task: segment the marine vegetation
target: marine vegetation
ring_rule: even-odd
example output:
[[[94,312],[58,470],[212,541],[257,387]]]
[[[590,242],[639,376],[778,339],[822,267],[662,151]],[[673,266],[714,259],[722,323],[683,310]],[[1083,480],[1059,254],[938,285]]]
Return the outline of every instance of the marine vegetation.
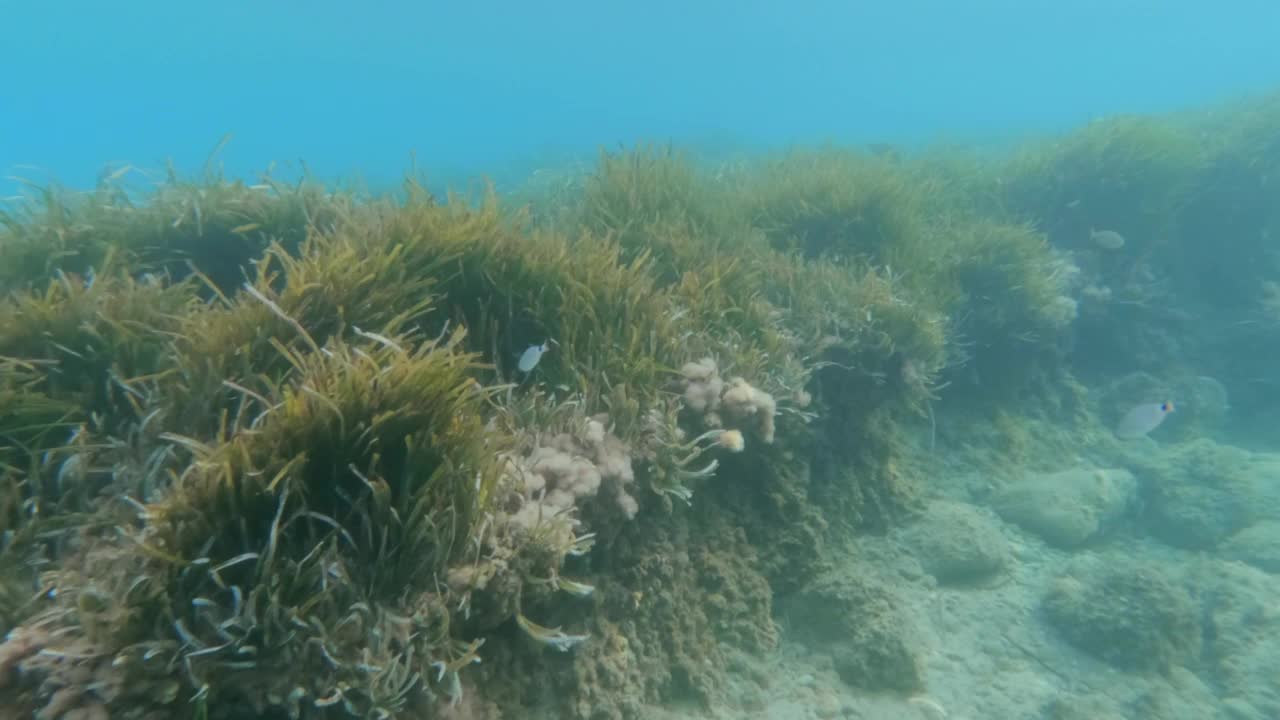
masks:
[[[549,717],[640,718],[653,702],[720,702],[729,652],[765,653],[778,642],[774,600],[798,607],[843,588],[824,581],[825,545],[889,527],[921,506],[919,459],[981,431],[1003,434],[1009,459],[1030,441],[1030,420],[1057,419],[1092,443],[1100,409],[1076,376],[1105,384],[1142,369],[1179,388],[1194,371],[1172,364],[1162,342],[1208,348],[1215,338],[1171,335],[1179,321],[1170,299],[1194,297],[1188,268],[1166,254],[1190,239],[1191,185],[1210,177],[1256,182],[1229,141],[1206,146],[1176,121],[1121,117],[1001,158],[888,154],[828,146],[718,165],[666,146],[603,151],[594,167],[535,181],[511,194],[439,195],[411,175],[398,195],[370,196],[304,182],[228,180],[210,165],[194,180],[170,171],[145,193],[127,187],[140,170],[114,171],[89,193],[37,186],[0,216],[0,523],[1,717],[90,718],[340,718],[521,717],[533,705]],[[840,626],[871,628],[844,660],[852,684],[896,692],[918,687],[867,669],[870,657],[919,669],[881,590],[866,584]],[[1261,314],[1275,302],[1260,274],[1247,294],[1187,302],[1244,303]],[[1234,136],[1261,142],[1256,117]],[[1082,342],[1110,351],[1076,363]],[[1213,266],[1227,273],[1250,265],[1235,256]],[[1249,329],[1275,343],[1277,322]]]

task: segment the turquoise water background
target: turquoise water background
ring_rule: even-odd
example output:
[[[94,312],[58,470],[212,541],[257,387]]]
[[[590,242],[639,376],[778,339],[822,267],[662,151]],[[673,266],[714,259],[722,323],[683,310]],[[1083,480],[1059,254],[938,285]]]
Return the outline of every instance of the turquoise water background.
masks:
[[[1274,42],[1280,3],[1256,0],[1211,3],[1169,0],[836,2],[676,1],[616,2],[252,2],[182,3],[136,0],[121,2],[3,2],[4,41],[0,46],[0,173],[42,180],[50,173],[71,186],[87,186],[108,163],[156,167],[171,157],[181,170],[196,170],[224,134],[233,134],[221,158],[232,175],[252,175],[274,162],[288,174],[301,158],[322,177],[361,177],[372,184],[395,181],[409,165],[410,153],[435,174],[519,173],[600,147],[654,140],[703,145],[766,146],[827,140],[906,143],[943,139],[978,139],[1073,127],[1093,117],[1119,112],[1168,110],[1267,88],[1280,78],[1280,51]]]

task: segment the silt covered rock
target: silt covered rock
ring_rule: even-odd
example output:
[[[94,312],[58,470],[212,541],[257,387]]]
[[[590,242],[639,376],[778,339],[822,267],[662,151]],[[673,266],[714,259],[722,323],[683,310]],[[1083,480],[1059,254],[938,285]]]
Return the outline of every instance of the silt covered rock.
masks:
[[[866,573],[848,572],[832,572],[817,578],[786,604],[786,614],[793,619],[792,629],[798,638],[812,647],[829,652],[837,672],[846,683],[863,689],[914,692],[923,688],[923,668],[920,643],[908,619],[900,609],[903,605],[889,586],[874,579]]]
[[[995,519],[977,508],[966,504],[947,501],[931,502],[923,515],[902,531],[901,539],[919,561],[924,569],[941,584],[960,584],[980,581],[996,575],[1006,567],[1010,559],[1010,548]]]
[[[1211,549],[1257,520],[1265,507],[1262,478],[1269,465],[1245,450],[1201,439],[1179,446],[1170,452],[1151,457],[1136,458],[1137,470],[1151,489],[1147,514],[1148,528],[1153,536],[1172,546],[1193,550]]]
[[[1094,469],[1078,468],[1064,471],[1030,476],[999,491],[993,499],[993,506],[1001,517],[1040,537],[1052,546],[1068,549],[1077,547],[1107,532],[1128,510],[1136,495],[1137,483],[1132,473],[1122,469]]]
[[[1200,648],[1201,632],[1198,607],[1189,594],[1167,571],[1136,562],[1107,565],[1078,575],[1071,574],[1055,579],[1043,601],[1044,612],[1051,625],[1072,645],[1121,669],[1145,671],[1165,671],[1196,656]]]

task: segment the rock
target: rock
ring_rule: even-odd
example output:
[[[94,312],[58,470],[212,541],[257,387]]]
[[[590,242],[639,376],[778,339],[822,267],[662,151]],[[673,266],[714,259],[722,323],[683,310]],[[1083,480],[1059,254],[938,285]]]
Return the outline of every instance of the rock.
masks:
[[[1211,549],[1259,518],[1260,508],[1264,508],[1259,472],[1268,466],[1257,463],[1258,458],[1245,450],[1219,444],[1207,439],[1198,439],[1167,452],[1134,459],[1136,470],[1150,489],[1146,521],[1148,529],[1153,536],[1171,546],[1193,550]]]
[[[1220,552],[1223,557],[1240,561],[1271,573],[1280,574],[1280,521],[1272,520],[1263,520],[1235,534],[1222,545]]]
[[[1222,698],[1235,698],[1230,718],[1280,718],[1280,694],[1275,679],[1280,676],[1280,644],[1275,641],[1280,635],[1280,610],[1275,601],[1280,594],[1280,577],[1240,563],[1218,560],[1209,560],[1197,567],[1194,581],[1202,599],[1205,628],[1205,648],[1202,673],[1219,691]]]
[[[1137,481],[1131,473],[1122,469],[1079,469],[1035,475],[1000,490],[993,496],[992,505],[1001,517],[1040,537],[1049,544],[1066,549],[1077,547],[1109,531],[1127,511],[1136,497]]]
[[[1082,693],[1073,693],[1067,696],[1054,698],[1044,707],[1042,714],[1046,720],[1124,720],[1124,716],[1116,706],[1116,702],[1112,699],[1094,694]]]
[[[1199,609],[1185,589],[1160,567],[1134,560],[1106,564],[1080,577],[1070,575],[1057,578],[1042,602],[1046,617],[1058,633],[1074,646],[1122,669],[1168,671],[1173,665],[1193,659],[1199,651],[1201,636]]]
[[[1011,550],[994,517],[970,505],[948,501],[935,501],[930,503],[923,515],[901,531],[901,539],[925,570],[940,583],[948,584],[976,582],[997,574],[1007,566],[1011,557]]]
[[[860,689],[914,692],[923,689],[923,665],[919,640],[912,624],[902,610],[903,604],[889,585],[875,579],[871,573],[852,569],[841,572],[830,572],[815,579],[783,604],[786,615],[804,620],[794,624],[795,637],[814,649],[830,653],[837,674],[847,683]]]
[[[1148,720],[1188,720],[1225,719],[1221,713],[1222,707],[1220,702],[1207,687],[1199,686],[1189,687],[1180,685],[1176,681],[1168,683],[1171,687],[1158,688],[1152,687],[1142,690],[1133,699],[1127,709],[1126,717]]]
[[[1231,720],[1266,720],[1268,716],[1256,708],[1246,700],[1239,698],[1225,698],[1221,703],[1225,717]]]

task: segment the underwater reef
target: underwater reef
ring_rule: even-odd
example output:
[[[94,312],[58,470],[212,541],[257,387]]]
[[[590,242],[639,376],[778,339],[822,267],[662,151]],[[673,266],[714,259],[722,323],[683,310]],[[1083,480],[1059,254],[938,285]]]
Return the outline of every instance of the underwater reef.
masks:
[[[1137,392],[1199,397],[1165,432],[1194,441],[1177,467],[1246,462],[1202,439],[1222,430],[1228,394],[1234,423],[1256,426],[1276,416],[1280,387],[1266,361],[1280,345],[1279,228],[1280,100],[1268,97],[1201,115],[1114,118],[1006,152],[815,147],[714,165],[667,146],[603,152],[592,167],[542,174],[514,191],[465,196],[433,192],[416,176],[387,196],[263,178],[251,185],[208,169],[195,179],[168,173],[137,193],[132,168],[108,174],[88,193],[39,185],[0,213],[0,632],[0,718],[639,718],[662,703],[712,708],[725,701],[730,658],[773,651],[791,610],[821,618],[817,635],[851,640],[837,652],[841,677],[865,691],[913,693],[923,685],[918,654],[884,581],[833,576],[829,549],[930,514],[971,539],[961,547],[918,525],[908,539],[935,559],[930,574],[956,584],[998,575],[1013,560],[985,514],[930,501],[923,459],[992,442],[1004,464],[1033,466],[1034,428],[1052,422],[1065,449],[1116,443],[1102,435]],[[1223,543],[1259,522],[1228,481],[1206,488],[1187,470],[1134,460],[1158,485],[1044,471],[1039,485],[1090,508],[1086,516],[1044,516],[1034,486],[997,497],[1000,513],[1071,548],[1104,536],[1127,510],[1118,498],[1146,492],[1152,533],[1203,548]],[[1183,635],[1199,622],[1183,593],[1117,572],[1094,587],[1063,579],[1045,602],[1074,644],[1129,665],[1167,665],[1195,652]],[[1107,603],[1150,605],[1150,618],[1097,617]],[[1231,509],[1229,520],[1199,518],[1208,503]],[[1124,645],[1099,646],[1097,626]]]

